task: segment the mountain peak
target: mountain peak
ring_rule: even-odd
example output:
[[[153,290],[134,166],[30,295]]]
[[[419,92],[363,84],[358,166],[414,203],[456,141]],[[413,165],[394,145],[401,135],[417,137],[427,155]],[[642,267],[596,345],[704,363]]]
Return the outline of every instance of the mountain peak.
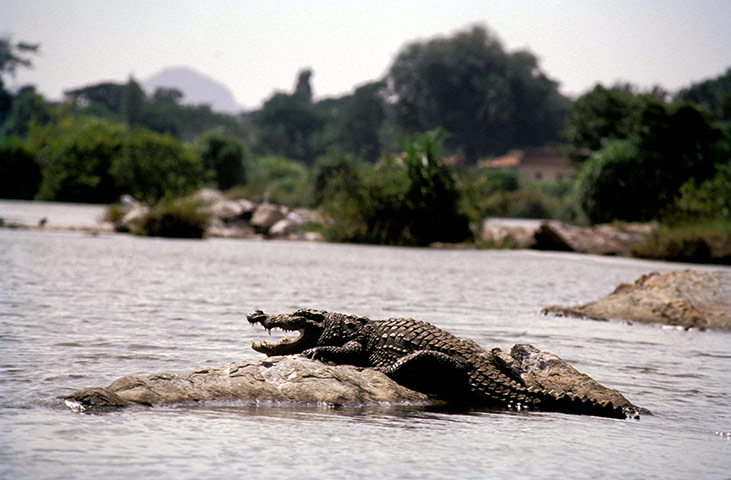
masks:
[[[244,108],[237,103],[231,90],[224,84],[193,68],[184,66],[176,66],[166,68],[141,82],[143,88],[150,95],[159,87],[175,88],[185,93],[181,103],[188,104],[209,104],[214,111],[232,114],[240,113]]]

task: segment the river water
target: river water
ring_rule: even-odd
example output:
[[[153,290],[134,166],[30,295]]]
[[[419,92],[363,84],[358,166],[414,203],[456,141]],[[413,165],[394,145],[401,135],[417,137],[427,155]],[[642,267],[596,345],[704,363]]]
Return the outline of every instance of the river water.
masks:
[[[684,331],[660,326],[546,317],[538,314],[544,305],[582,303],[610,293],[619,282],[630,282],[643,273],[683,268],[687,265],[550,252],[438,250],[269,241],[148,239],[116,234],[0,229],[0,479],[84,478],[296,478],[300,479],[385,478],[586,478],[731,479],[731,333],[715,331]],[[635,422],[549,413],[502,413],[479,411],[447,411],[416,406],[302,407],[224,403],[131,408],[104,414],[79,414],[66,408],[60,397],[87,386],[105,386],[120,376],[189,371],[200,367],[261,358],[249,345],[262,334],[244,321],[247,311],[283,312],[306,306],[377,317],[408,316],[431,322],[489,348],[529,343],[558,355],[607,386],[619,389],[632,401],[655,412]],[[0,215],[31,223],[58,208],[71,223],[93,223],[102,210],[98,207],[0,201]]]

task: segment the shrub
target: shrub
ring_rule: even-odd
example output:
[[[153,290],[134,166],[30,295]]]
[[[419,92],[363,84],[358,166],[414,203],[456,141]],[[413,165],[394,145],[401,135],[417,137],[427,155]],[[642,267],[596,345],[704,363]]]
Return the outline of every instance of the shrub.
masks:
[[[32,199],[37,193],[41,180],[41,171],[34,153],[26,144],[16,137],[7,137],[0,140],[0,198],[15,199]]]
[[[156,203],[166,197],[181,197],[192,192],[201,185],[203,178],[203,167],[200,160],[192,151],[179,141],[168,135],[162,135],[142,129],[137,129],[125,136],[121,148],[114,156],[110,170],[120,190],[130,194],[138,200],[151,204]]]
[[[253,164],[245,186],[236,187],[229,192],[232,197],[246,198],[258,201],[264,201],[292,207],[307,206],[311,204],[308,170],[302,163],[275,156],[265,156],[256,160]]]
[[[215,181],[217,188],[221,190],[228,190],[237,185],[244,185],[246,180],[245,162],[247,157],[246,149],[238,140],[225,134],[220,128],[206,134],[200,141],[200,155],[205,169]]]
[[[97,120],[90,120],[76,123],[61,131],[52,133],[47,142],[41,149],[39,156],[42,169],[42,179],[38,197],[43,200],[97,203],[109,203],[115,201],[121,193],[110,171],[112,160],[120,151],[125,133],[124,127]]]
[[[167,199],[162,201],[154,207],[143,218],[138,227],[133,233],[145,236],[154,236],[176,238],[203,238],[210,221],[210,214],[202,203],[193,199],[183,199],[175,201]]]
[[[342,189],[324,203],[323,209],[334,221],[326,230],[326,238],[338,241],[399,245],[427,245],[434,242],[457,242],[465,240],[470,235],[467,217],[459,212],[459,191],[451,173],[441,160],[439,153],[438,136],[422,136],[407,146],[405,153],[398,159],[386,159],[375,167],[364,167],[363,173],[352,178],[347,189]]]
[[[666,225],[657,230],[645,243],[635,246],[632,250],[633,255],[643,258],[701,263],[731,263],[731,220],[713,220],[672,226]]]

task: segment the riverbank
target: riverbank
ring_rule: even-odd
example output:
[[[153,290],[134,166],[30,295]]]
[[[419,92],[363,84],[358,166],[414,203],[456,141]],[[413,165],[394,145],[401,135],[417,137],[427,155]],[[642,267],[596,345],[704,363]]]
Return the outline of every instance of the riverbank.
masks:
[[[572,252],[599,255],[632,257],[659,260],[726,265],[731,264],[731,236],[729,222],[709,222],[692,226],[670,227],[654,223],[629,223],[603,224],[590,227],[577,226],[551,220],[487,218],[477,230],[475,241],[458,244],[432,244],[438,248],[474,248],[529,249]],[[327,220],[316,211],[304,208],[291,209],[285,206],[268,203],[257,203],[244,199],[229,199],[220,191],[206,189],[199,192],[191,198],[199,203],[211,217],[200,235],[205,238],[279,239],[302,241],[325,241],[321,233]],[[0,228],[80,231],[92,234],[120,232],[135,232],[141,219],[151,211],[148,207],[130,199],[121,205],[115,206],[0,200]]]

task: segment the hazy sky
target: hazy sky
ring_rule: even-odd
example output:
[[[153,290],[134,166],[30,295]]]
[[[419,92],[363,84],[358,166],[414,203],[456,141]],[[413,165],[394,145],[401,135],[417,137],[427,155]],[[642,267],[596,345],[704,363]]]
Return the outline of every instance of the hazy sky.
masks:
[[[312,85],[317,98],[349,92],[356,85],[381,78],[405,43],[453,33],[475,24],[484,24],[500,39],[507,50],[528,49],[539,58],[542,70],[560,83],[562,92],[576,96],[599,82],[609,85],[617,81],[628,81],[644,88],[659,85],[671,91],[722,73],[731,65],[731,0],[460,0],[268,0],[0,0],[0,34],[10,34],[15,41],[40,42],[42,53],[34,59],[34,69],[19,71],[15,84],[33,83],[49,99],[60,99],[64,90],[107,80],[124,81],[132,74],[141,81],[167,66],[191,66],[231,87],[238,102],[249,108],[259,105],[276,90],[292,90],[298,70],[307,66],[314,70]]]

